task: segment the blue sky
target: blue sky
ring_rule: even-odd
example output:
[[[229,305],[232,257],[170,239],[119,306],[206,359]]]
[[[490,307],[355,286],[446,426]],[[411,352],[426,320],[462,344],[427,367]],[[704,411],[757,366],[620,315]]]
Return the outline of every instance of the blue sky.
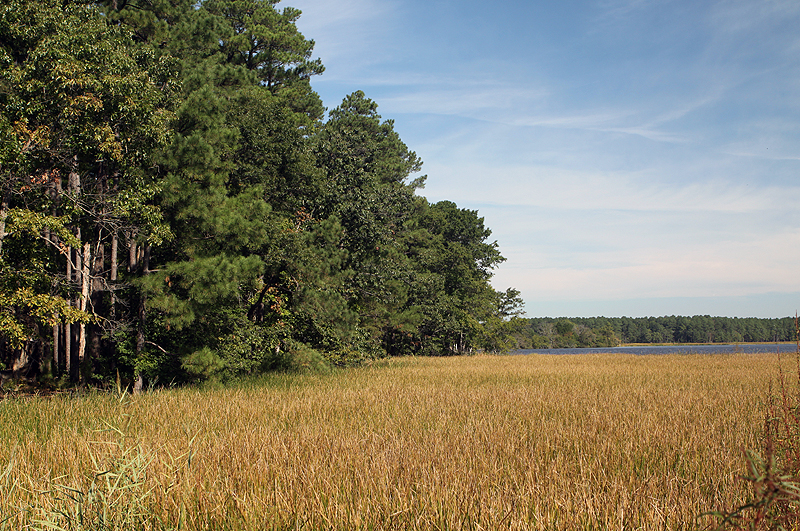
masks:
[[[432,201],[447,199],[481,214],[507,260],[497,270],[492,284],[499,290],[512,286],[522,291],[528,316],[626,316],[698,315],[775,317],[793,314],[800,306],[800,208],[800,190],[800,2],[779,0],[588,0],[479,2],[471,0],[282,0],[304,12],[297,25],[307,38],[316,40],[315,56],[322,59],[327,72],[311,81],[327,107],[337,106],[345,95],[360,89],[377,102],[381,116],[392,119],[403,141],[422,158],[428,182],[420,193]]]

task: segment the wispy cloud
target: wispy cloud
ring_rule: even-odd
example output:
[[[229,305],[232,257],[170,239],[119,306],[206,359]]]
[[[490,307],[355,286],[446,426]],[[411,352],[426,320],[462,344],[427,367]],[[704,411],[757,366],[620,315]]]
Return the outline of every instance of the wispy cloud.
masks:
[[[334,2],[327,0],[284,0],[285,5],[301,9],[303,13],[297,25],[305,36],[316,41],[315,52],[323,59],[323,63],[337,65],[337,70],[347,66],[349,62],[354,65],[373,64],[386,58],[375,43],[381,41],[387,28],[391,26],[392,15],[398,10],[399,0],[338,0]]]
[[[434,164],[426,170],[437,177],[425,191],[430,197],[441,198],[452,197],[462,202],[531,207],[556,207],[571,212],[586,210],[616,210],[646,212],[713,212],[746,213],[770,211],[782,207],[788,197],[800,197],[800,185],[786,186],[766,186],[756,183],[752,185],[724,179],[679,183],[651,173],[595,173],[587,171],[573,171],[550,167],[509,167],[499,168],[475,166],[467,162],[464,166],[441,166]]]
[[[456,84],[438,85],[427,87],[407,87],[396,95],[391,95],[381,98],[381,105],[398,113],[452,115],[483,120],[501,122],[510,116],[512,109],[534,105],[548,96],[548,90],[544,88],[521,87],[510,85],[491,85],[476,83]]]
[[[739,34],[743,32],[749,32],[759,29],[767,29],[776,23],[787,22],[791,19],[800,17],[800,4],[793,0],[766,0],[755,2],[748,0],[722,0],[713,4],[711,15],[714,26],[720,31],[733,34]],[[769,35],[761,34],[768,39]]]
[[[394,88],[380,98],[380,105],[393,113],[451,115],[513,126],[534,127],[546,127],[618,133],[640,136],[658,142],[682,143],[692,140],[685,131],[677,132],[668,128],[676,121],[718,99],[718,95],[701,97],[695,100],[679,102],[662,110],[649,108],[637,103],[613,109],[594,109],[581,114],[567,109],[561,113],[554,113],[549,102],[555,90],[545,86],[521,86],[514,84],[494,82],[478,82],[468,79],[455,79],[433,82],[415,82],[406,78],[391,81],[369,81],[373,86],[388,85]]]
[[[505,10],[488,10],[478,0],[444,0],[433,5],[419,0],[283,0],[304,10],[299,28],[314,40],[328,71],[313,84],[331,106],[348,92],[360,88],[378,102],[383,118],[392,118],[404,141],[423,158],[429,179],[424,194],[434,201],[448,199],[481,212],[509,260],[498,269],[495,286],[520,288],[531,306],[537,301],[573,301],[577,312],[608,313],[598,301],[650,301],[636,308],[651,314],[663,314],[658,299],[688,306],[669,313],[709,313],[701,306],[740,315],[761,295],[761,311],[770,313],[769,304],[786,304],[776,293],[800,293],[795,269],[800,257],[800,219],[791,202],[800,195],[800,104],[795,96],[800,90],[800,4],[795,0],[587,0],[575,3],[511,1],[506,7],[518,16],[504,16]],[[731,311],[713,302],[736,299],[742,305]],[[776,308],[772,314],[785,315],[790,309]]]
[[[610,25],[622,22],[626,24],[638,14],[669,2],[671,0],[599,0],[596,4],[598,14],[594,20],[595,24],[606,24]]]

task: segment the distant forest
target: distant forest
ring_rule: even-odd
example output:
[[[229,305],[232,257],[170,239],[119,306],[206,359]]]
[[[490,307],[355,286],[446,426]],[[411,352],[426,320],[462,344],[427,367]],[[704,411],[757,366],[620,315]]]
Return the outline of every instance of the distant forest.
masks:
[[[617,346],[622,343],[727,343],[750,342],[775,342],[796,341],[795,319],[791,317],[769,319],[759,318],[712,317],[707,315],[691,316],[674,316],[634,318],[628,317],[609,318],[605,317],[577,318],[533,318],[516,320],[517,329],[514,335],[517,348],[553,348]]]

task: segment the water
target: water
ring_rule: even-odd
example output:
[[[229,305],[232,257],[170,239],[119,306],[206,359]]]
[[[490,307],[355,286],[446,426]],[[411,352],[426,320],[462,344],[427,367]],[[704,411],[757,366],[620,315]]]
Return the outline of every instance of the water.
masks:
[[[709,344],[707,345],[683,345],[661,346],[634,346],[591,348],[528,349],[511,351],[511,354],[521,355],[528,354],[552,354],[559,355],[572,354],[617,353],[641,355],[674,354],[707,354],[730,353],[793,353],[797,351],[797,344]]]

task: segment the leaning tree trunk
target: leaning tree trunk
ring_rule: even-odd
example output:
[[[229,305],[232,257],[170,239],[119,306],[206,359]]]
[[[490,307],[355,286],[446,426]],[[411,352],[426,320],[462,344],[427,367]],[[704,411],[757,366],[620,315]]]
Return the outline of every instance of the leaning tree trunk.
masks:
[[[70,329],[71,356],[69,362],[69,369],[70,379],[76,383],[79,379],[80,360],[82,355],[80,345],[83,329],[83,325],[72,325]],[[80,246],[74,250],[75,258],[73,268],[73,283],[82,287],[83,283],[83,254]],[[83,303],[79,295],[72,300],[71,304],[79,309],[83,309]],[[78,242],[82,241],[81,228],[76,228],[76,235]]]
[[[83,325],[76,326],[66,325],[66,367],[66,371],[73,383],[79,380],[79,361],[82,354],[80,347],[80,339],[82,335]],[[78,163],[77,156],[73,156],[72,169],[68,176],[68,189],[73,201],[77,201],[81,193],[81,180],[78,171]],[[83,282],[83,263],[81,250],[80,246],[74,249],[74,264],[68,264],[68,269],[72,266],[72,277],[68,276],[68,281],[73,281],[81,286]],[[79,243],[82,241],[81,227],[75,227],[75,235]],[[70,304],[81,309],[83,303],[78,299],[72,299]],[[73,251],[70,250],[70,257]]]
[[[52,328],[52,375],[57,376],[61,374],[61,368],[63,356],[61,356],[61,340],[62,327],[59,323],[59,314],[55,313]],[[56,218],[59,213],[60,202],[62,189],[61,186],[61,180],[58,174],[54,174],[49,187],[49,193],[52,203],[51,215]],[[51,232],[50,237],[50,244],[55,247],[61,249],[59,237]],[[56,262],[63,250],[55,253]],[[54,280],[54,287],[58,288],[58,281]],[[69,271],[69,256],[67,256],[67,267]],[[69,281],[69,273],[66,280]]]

